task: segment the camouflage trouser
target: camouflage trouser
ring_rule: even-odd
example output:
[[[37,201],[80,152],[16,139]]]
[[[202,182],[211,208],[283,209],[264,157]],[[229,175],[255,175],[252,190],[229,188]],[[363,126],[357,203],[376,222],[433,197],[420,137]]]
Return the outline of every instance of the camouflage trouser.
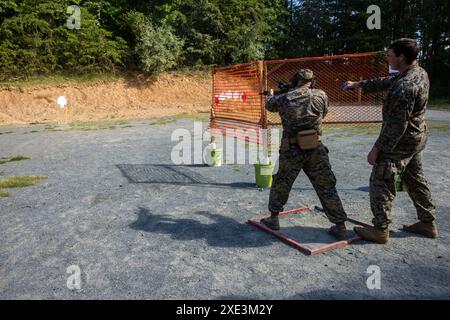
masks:
[[[310,180],[321,202],[323,208],[329,220],[333,223],[337,223],[345,221],[347,217],[336,189],[336,180],[329,161],[328,150],[321,144],[318,148],[312,151],[298,152],[294,153],[290,151],[284,152],[280,150],[279,169],[276,175],[271,189],[268,208],[271,213],[278,213],[282,211],[284,206],[287,202],[292,186],[299,173],[303,169]]]
[[[418,219],[423,222],[432,222],[435,218],[435,207],[432,202],[431,195],[425,175],[422,168],[422,150],[402,160],[395,160],[390,156],[381,154],[375,166],[373,167],[370,179],[370,201],[371,207],[374,217],[372,221],[374,225],[380,228],[387,228],[391,221],[390,215],[393,201],[396,195],[395,184],[395,175],[399,174],[407,187],[408,193],[414,204],[417,211]]]

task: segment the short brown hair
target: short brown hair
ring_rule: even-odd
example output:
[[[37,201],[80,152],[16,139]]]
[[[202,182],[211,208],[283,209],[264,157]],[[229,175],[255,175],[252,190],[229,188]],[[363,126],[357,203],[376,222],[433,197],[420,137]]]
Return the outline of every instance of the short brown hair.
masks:
[[[396,40],[390,44],[389,49],[392,49],[397,57],[401,54],[405,55],[406,61],[409,65],[410,64],[415,60],[417,59],[420,49],[419,45],[417,43],[414,39],[406,38],[401,38]]]

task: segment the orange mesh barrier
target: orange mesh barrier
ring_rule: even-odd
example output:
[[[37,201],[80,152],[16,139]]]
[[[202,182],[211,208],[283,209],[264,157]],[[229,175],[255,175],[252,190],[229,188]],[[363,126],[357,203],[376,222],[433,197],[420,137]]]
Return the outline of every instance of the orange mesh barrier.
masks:
[[[229,67],[216,69],[213,72],[213,106],[212,110],[213,118],[218,118],[242,121],[250,123],[260,124],[262,112],[261,107],[264,98],[261,94],[262,72],[262,62],[252,62]]]
[[[278,113],[267,112],[264,107],[266,96],[262,95],[263,91],[271,89],[277,90],[277,83],[281,81],[289,83],[294,73],[303,67],[313,70],[317,81],[316,87],[325,91],[329,99],[329,111],[324,120],[324,124],[345,124],[358,125],[366,123],[375,123],[381,121],[381,108],[383,100],[382,94],[362,94],[361,90],[349,91],[342,90],[341,85],[346,81],[356,81],[386,76],[388,75],[388,66],[381,52],[372,53],[279,60],[251,62],[223,68],[217,68],[213,70],[213,96],[210,127],[217,129],[226,135],[225,130],[230,129],[249,128],[259,130],[281,125]],[[257,143],[270,144],[270,133],[268,139],[255,139]]]
[[[265,62],[265,88],[270,89],[276,89],[278,81],[289,82],[293,74],[298,70],[303,68],[307,68],[313,71],[317,81],[316,87],[323,90],[327,93],[329,100],[329,114],[324,118],[324,123],[363,123],[377,122],[381,121],[382,94],[362,94],[361,90],[349,91],[341,89],[341,85],[346,81],[357,81],[365,79],[369,79],[388,75],[388,66],[380,53],[370,53],[368,54],[362,54],[283,60]],[[277,113],[273,113],[267,112],[268,124],[280,124],[280,119]]]

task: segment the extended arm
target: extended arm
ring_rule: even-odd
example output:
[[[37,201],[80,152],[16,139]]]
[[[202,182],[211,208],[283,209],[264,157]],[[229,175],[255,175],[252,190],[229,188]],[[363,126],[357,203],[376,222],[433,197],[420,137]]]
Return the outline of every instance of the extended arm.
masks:
[[[385,91],[389,89],[392,85],[394,81],[396,76],[388,76],[390,77],[377,78],[375,79],[365,80],[358,82],[358,87],[362,88],[364,93],[373,93],[381,91]]]

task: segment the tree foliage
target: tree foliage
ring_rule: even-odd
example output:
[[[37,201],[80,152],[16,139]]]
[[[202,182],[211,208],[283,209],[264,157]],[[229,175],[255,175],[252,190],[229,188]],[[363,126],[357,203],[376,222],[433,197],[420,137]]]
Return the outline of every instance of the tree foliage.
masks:
[[[65,70],[69,72],[80,71],[94,71],[108,69],[121,64],[122,59],[127,50],[126,42],[118,37],[113,37],[111,32],[100,27],[95,15],[89,9],[89,5],[81,6],[82,28],[69,30],[67,25],[69,1],[33,1],[29,0],[12,2],[1,0],[0,7],[3,13],[0,19],[0,69],[3,76],[28,75],[39,73],[45,74],[60,70]]]
[[[450,0],[374,0],[369,2],[362,0],[165,0],[91,0],[0,0],[0,73],[2,78],[40,73],[48,73],[64,70],[70,72],[88,72],[106,70],[119,66],[138,69],[151,73],[187,66],[220,66],[261,59],[276,59],[384,50],[391,41],[400,37],[415,37],[422,46],[420,61],[430,74],[433,92],[445,96],[450,90]],[[74,4],[81,8],[82,27],[78,30],[69,30],[65,24],[68,18],[67,7]],[[381,7],[381,29],[368,30],[366,23],[369,16],[366,9],[372,4]]]
[[[160,26],[154,27],[149,18],[142,13],[133,11],[126,15],[126,20],[134,37],[133,55],[135,54],[138,65],[145,72],[156,74],[167,70],[176,66],[181,55],[182,49],[183,41],[173,34],[171,28],[166,26]]]

